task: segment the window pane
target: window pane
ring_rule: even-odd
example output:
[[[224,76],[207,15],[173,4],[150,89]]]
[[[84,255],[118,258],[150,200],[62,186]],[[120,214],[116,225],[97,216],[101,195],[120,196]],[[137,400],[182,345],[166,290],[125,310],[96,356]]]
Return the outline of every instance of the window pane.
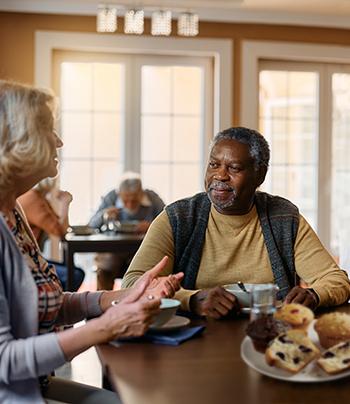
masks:
[[[61,95],[69,94],[69,98],[65,96],[61,97],[61,106],[62,110],[84,110],[91,109],[92,103],[92,89],[91,85],[92,77],[92,68],[91,64],[83,63],[61,63]]]
[[[297,99],[299,97],[306,99],[312,95],[317,93],[317,86],[318,84],[316,80],[314,79],[315,73],[311,72],[301,72],[293,71],[295,72],[288,71],[290,72],[285,72],[286,74],[288,90],[289,97],[293,100]],[[309,105],[313,111],[315,109],[312,108],[313,104]],[[300,104],[295,104],[300,108]],[[305,109],[303,113],[305,115]]]
[[[68,158],[88,158],[91,154],[91,127],[90,114],[86,112],[67,112],[62,112],[61,126],[62,138],[64,145],[62,149],[62,155],[63,159]]]
[[[348,207],[350,198],[350,161],[349,157],[350,143],[350,105],[349,101],[350,97],[350,74],[335,73],[332,78],[333,106],[332,151],[332,180],[331,205],[332,209],[331,216],[331,221],[332,225],[331,232],[331,246],[333,251],[337,252],[341,249],[341,256],[343,256],[343,250],[349,249],[350,231],[350,211]]]
[[[181,162],[190,161],[199,163],[201,155],[201,145],[200,118],[185,117],[173,118],[173,124],[174,132],[172,148],[172,156],[173,160],[177,162]]]
[[[70,212],[70,220],[72,224],[87,223],[101,196],[117,185],[120,174],[122,131],[124,118],[123,109],[123,92],[124,70],[121,64],[95,63],[76,63],[66,62],[62,64],[61,77],[61,89],[60,93],[62,107],[62,136],[64,143],[62,151],[62,159],[61,184],[73,194],[73,200]]]
[[[269,142],[271,150],[271,163],[267,179],[261,188],[268,192],[286,197],[295,203],[311,224],[316,226],[317,206],[318,146],[318,74],[313,72],[281,71],[270,71],[266,70],[260,72],[260,96],[259,115],[260,130]]]
[[[98,113],[92,114],[93,122],[93,139],[92,156],[95,158],[113,158],[117,160],[120,160],[121,123],[120,114],[111,112],[107,113],[100,112]]]
[[[142,117],[141,136],[141,172],[144,183],[154,186],[167,203],[179,197],[191,195],[198,191],[202,182],[202,174],[199,167],[202,155],[202,128],[203,114],[202,110],[203,78],[202,69],[194,66],[142,66],[142,105],[141,113]],[[183,166],[183,162],[191,162],[192,165]],[[157,162],[163,162],[166,164],[154,164]],[[156,75],[160,73],[160,80]],[[188,172],[189,178],[184,176]],[[159,185],[164,180],[165,184]]]
[[[141,168],[143,183],[144,187],[152,190],[156,192],[163,200],[168,202],[172,201],[171,195],[170,182],[170,170],[169,164],[163,163],[157,164],[141,164]]]
[[[189,196],[200,191],[200,188],[198,182],[198,178],[201,174],[198,164],[177,164],[174,166],[172,166],[173,187],[172,200],[175,200]]]
[[[198,115],[201,111],[201,105],[202,95],[201,91],[202,81],[202,69],[198,67],[182,67],[178,66],[173,68],[173,85],[174,89],[173,94],[173,112],[176,114],[193,114]],[[191,91],[187,91],[190,87]]]
[[[172,74],[171,67],[157,66],[142,66],[142,92],[141,96],[142,102],[142,113],[157,114],[163,113],[169,114],[171,110],[171,82]]]
[[[124,73],[124,69],[122,65],[118,64],[96,63],[93,66],[94,81],[93,79],[93,109],[101,111],[115,111],[120,112],[122,108],[123,82],[122,78]]]
[[[91,184],[91,163],[87,161],[66,161],[61,164],[60,186],[62,189],[71,192],[73,196],[73,200],[70,206],[69,216],[71,224],[87,224],[92,205],[92,202],[89,191]]]
[[[90,212],[90,215],[92,215],[99,205],[101,201],[101,197],[105,195],[110,191],[117,188],[119,183],[122,172],[121,171],[121,166],[119,163],[111,161],[94,161],[92,168],[92,183],[93,187],[92,200],[92,204]]]
[[[169,161],[170,157],[170,143],[171,119],[170,117],[156,116],[142,116],[142,122],[141,120],[142,127],[141,150],[142,162]]]

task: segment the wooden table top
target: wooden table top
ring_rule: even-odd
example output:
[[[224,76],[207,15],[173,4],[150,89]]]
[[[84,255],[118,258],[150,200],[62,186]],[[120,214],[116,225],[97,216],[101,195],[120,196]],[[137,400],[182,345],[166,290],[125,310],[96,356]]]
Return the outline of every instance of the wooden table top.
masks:
[[[248,323],[248,317],[236,319],[205,322],[207,327],[202,336],[177,346],[165,346],[148,343],[125,343],[119,346],[101,345],[96,348],[104,370],[110,381],[116,388],[125,404],[212,404],[236,403],[241,404],[328,404],[335,400],[340,403],[348,403],[350,394],[350,379],[346,378],[330,382],[318,383],[292,383],[263,376],[246,365],[241,358],[240,353],[241,342],[245,336],[245,329]],[[350,313],[350,304],[336,309]]]

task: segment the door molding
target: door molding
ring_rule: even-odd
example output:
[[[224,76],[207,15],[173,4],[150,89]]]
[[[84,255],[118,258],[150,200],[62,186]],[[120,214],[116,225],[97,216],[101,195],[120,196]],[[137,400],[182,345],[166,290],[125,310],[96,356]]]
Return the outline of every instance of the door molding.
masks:
[[[53,68],[52,63],[52,54],[54,50],[70,50],[96,52],[127,53],[136,54],[146,54],[194,56],[208,56],[213,58],[214,68],[214,111],[213,124],[214,134],[222,129],[232,126],[233,108],[233,45],[232,40],[224,39],[193,39],[171,38],[137,37],[122,35],[107,35],[91,33],[77,33],[53,31],[35,31],[35,84],[44,87],[52,87]]]

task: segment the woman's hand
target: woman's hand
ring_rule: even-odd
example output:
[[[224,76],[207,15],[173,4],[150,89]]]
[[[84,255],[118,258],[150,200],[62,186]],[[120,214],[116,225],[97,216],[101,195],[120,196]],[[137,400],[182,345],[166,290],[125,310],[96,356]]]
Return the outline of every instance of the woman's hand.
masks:
[[[148,282],[140,282],[138,286],[133,288],[121,302],[115,305],[110,305],[100,317],[88,321],[84,326],[63,331],[58,333],[58,341],[67,360],[70,360],[83,351],[94,345],[108,342],[116,338],[140,336],[144,334],[152,321],[154,316],[159,312],[160,299],[145,296],[145,292],[148,285]]]
[[[153,319],[154,315],[159,312],[160,300],[153,297],[145,296],[145,294],[147,283],[145,282],[135,286],[124,299],[114,306],[110,306],[100,318],[100,324],[102,333],[106,335],[106,342],[113,339],[124,337],[139,336],[145,333]]]
[[[144,293],[145,296],[152,296],[158,299],[165,297],[172,297],[176,291],[180,288],[180,283],[184,276],[183,272],[162,277],[160,275],[167,265],[168,257],[166,256],[150,270],[144,273],[135,283],[132,289],[126,289],[115,291],[104,291],[101,297],[100,304],[102,311],[107,310],[113,300],[123,301],[131,292],[135,288],[141,287],[145,286]]]

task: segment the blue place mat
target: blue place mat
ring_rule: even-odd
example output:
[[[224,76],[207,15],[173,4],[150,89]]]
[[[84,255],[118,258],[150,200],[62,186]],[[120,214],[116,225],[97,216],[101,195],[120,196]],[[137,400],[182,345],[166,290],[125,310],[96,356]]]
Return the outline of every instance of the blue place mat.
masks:
[[[112,346],[114,343],[117,345],[122,342],[149,342],[157,344],[176,346],[190,339],[200,335],[206,327],[204,326],[196,326],[179,329],[180,330],[169,331],[165,333],[158,331],[147,332],[144,336],[140,337],[120,339],[116,341],[111,342]]]

